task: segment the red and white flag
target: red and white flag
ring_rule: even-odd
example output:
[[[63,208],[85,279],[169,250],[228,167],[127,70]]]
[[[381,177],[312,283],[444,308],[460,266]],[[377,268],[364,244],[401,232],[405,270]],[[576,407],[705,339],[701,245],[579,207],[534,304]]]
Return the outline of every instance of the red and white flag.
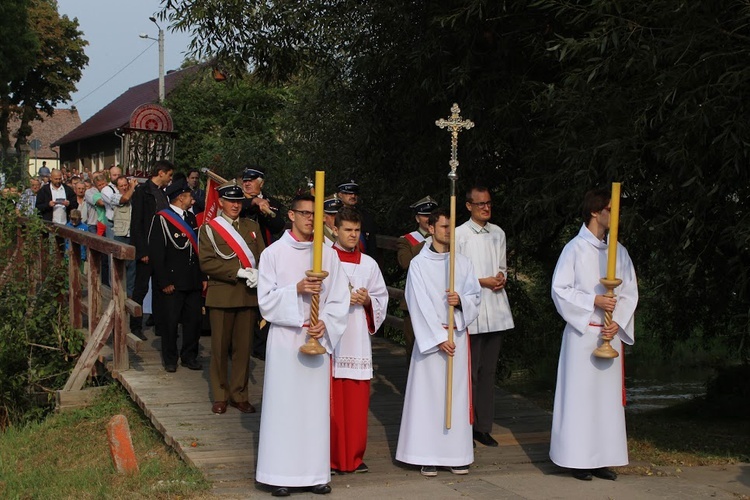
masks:
[[[206,188],[205,210],[196,216],[196,219],[199,226],[207,223],[218,215],[219,206],[218,204],[219,196],[217,188],[219,187],[217,182],[209,176]]]

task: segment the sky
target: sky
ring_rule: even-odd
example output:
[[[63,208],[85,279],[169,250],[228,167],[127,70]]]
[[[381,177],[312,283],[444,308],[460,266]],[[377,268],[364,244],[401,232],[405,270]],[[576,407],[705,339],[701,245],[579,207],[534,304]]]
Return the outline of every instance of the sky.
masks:
[[[75,105],[83,122],[131,87],[158,78],[159,66],[158,43],[154,40],[138,38],[140,33],[145,33],[152,38],[158,39],[158,28],[148,19],[159,10],[159,0],[58,0],[58,12],[62,15],[78,19],[79,29],[89,44],[84,50],[89,60],[70,102],[57,106],[67,108]],[[171,33],[166,24],[158,21],[165,33],[165,72],[179,68],[185,57],[190,40],[187,33]]]

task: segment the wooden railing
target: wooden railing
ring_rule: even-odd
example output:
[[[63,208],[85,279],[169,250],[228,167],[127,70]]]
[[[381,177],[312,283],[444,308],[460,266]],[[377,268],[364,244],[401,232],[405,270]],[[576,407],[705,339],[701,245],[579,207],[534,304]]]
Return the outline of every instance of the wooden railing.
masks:
[[[72,394],[81,391],[108,341],[112,336],[112,372],[129,370],[128,346],[137,351],[140,340],[128,332],[128,315],[142,316],[141,306],[126,297],[126,261],[135,259],[135,247],[87,232],[54,223],[46,223],[46,229],[56,240],[57,262],[63,264],[64,240],[70,240],[70,250],[67,257],[69,286],[68,298],[70,323],[73,328],[81,329],[87,316],[87,338],[85,347],[63,389],[58,392],[58,404],[65,400],[80,400],[80,395]],[[110,288],[102,284],[101,269],[102,259],[110,259]],[[87,247],[88,275],[81,275],[81,246]],[[84,279],[86,283],[85,298],[83,286]]]

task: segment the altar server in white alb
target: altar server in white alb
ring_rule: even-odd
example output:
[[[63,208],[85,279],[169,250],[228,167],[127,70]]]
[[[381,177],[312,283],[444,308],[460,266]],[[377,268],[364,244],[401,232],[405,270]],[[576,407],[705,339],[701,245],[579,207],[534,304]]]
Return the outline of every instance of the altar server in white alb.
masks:
[[[471,347],[472,393],[475,415],[473,430],[473,439],[486,446],[498,446],[497,442],[491,435],[494,418],[494,399],[497,364],[504,332],[513,328],[514,324],[505,287],[507,271],[506,252],[506,239],[504,231],[498,226],[489,222],[492,215],[492,202],[489,190],[482,186],[474,186],[466,192],[466,207],[471,215],[467,222],[456,228],[456,252],[467,257],[472,263],[481,287],[481,302],[477,319],[468,325]]]
[[[302,355],[298,348],[305,343],[308,332],[331,354],[341,338],[347,323],[350,299],[347,277],[335,252],[329,247],[323,246],[322,268],[330,274],[324,279],[306,277],[305,272],[312,269],[313,250],[312,245],[314,198],[305,194],[294,199],[288,214],[293,227],[264,251],[259,266],[264,270],[258,280],[258,300],[261,313],[271,325],[268,338],[256,478],[258,482],[271,486],[273,496],[289,496],[291,487],[309,487],[311,492],[321,494],[330,493],[330,355]],[[320,296],[318,322],[315,326],[309,326],[311,296],[316,293]]]
[[[480,287],[471,263],[467,258],[459,254],[455,256],[455,292],[448,293],[449,279],[450,216],[444,209],[436,209],[429,217],[429,229],[432,239],[411,262],[408,273],[405,294],[414,328],[416,342],[411,359],[396,455],[398,461],[422,466],[421,473],[427,477],[436,476],[438,466],[446,467],[455,474],[467,474],[474,457],[472,438],[471,384],[469,367],[470,351],[466,326],[477,318],[480,299]],[[450,429],[445,429],[447,359],[453,357],[452,425]],[[454,305],[454,342],[448,342],[448,305]]]
[[[550,458],[557,465],[571,469],[574,477],[581,480],[591,480],[593,476],[614,481],[618,475],[608,467],[626,465],[628,461],[627,441],[623,397],[623,355],[613,359],[604,359],[593,356],[592,352],[597,348],[602,337],[612,337],[611,344],[616,351],[621,352],[623,343],[634,344],[634,313],[638,299],[637,280],[632,262],[625,248],[618,244],[615,276],[623,281],[614,291],[616,298],[605,297],[606,290],[599,280],[606,276],[607,258],[608,253],[605,235],[610,225],[610,193],[605,189],[589,191],[585,196],[582,209],[584,223],[577,236],[564,247],[554,272],[552,283],[552,297],[558,312],[567,323],[564,329],[558,369],[551,437]],[[612,312],[612,321],[609,327],[604,327],[605,311]]]
[[[373,376],[371,337],[383,322],[387,313],[388,293],[382,274],[375,260],[360,251],[358,247],[361,228],[361,217],[356,209],[345,207],[339,210],[335,217],[334,233],[337,240],[333,247],[338,255],[347,278],[350,294],[348,321],[343,337],[334,350],[331,406],[331,469],[340,472],[367,472],[368,468],[363,459],[367,442],[368,415],[370,392],[370,380]]]

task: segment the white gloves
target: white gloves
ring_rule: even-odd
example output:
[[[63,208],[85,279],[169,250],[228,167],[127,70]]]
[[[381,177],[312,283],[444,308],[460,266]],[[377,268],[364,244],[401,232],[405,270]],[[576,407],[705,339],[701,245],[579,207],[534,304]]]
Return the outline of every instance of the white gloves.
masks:
[[[240,268],[237,272],[237,279],[245,279],[248,287],[253,288],[257,287],[258,277],[258,270],[254,268]]]

